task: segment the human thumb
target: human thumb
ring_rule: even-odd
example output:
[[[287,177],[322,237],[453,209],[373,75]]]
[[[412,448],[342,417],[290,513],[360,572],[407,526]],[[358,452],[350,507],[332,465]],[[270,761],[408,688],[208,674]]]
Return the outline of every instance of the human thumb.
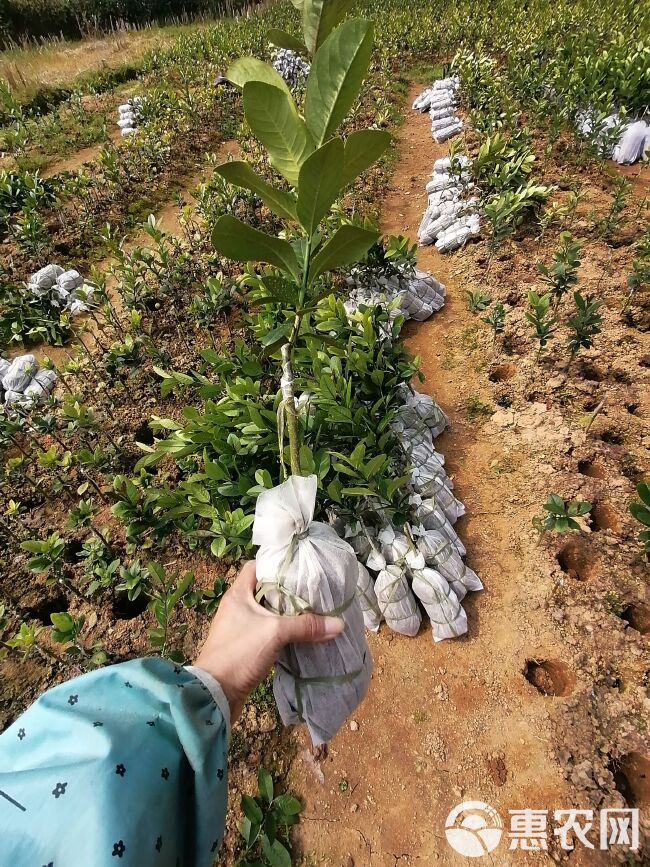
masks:
[[[306,613],[301,615],[283,617],[280,632],[280,638],[282,645],[290,643],[317,643],[330,640],[341,634],[346,626],[343,618],[330,616],[321,616],[311,613]]]

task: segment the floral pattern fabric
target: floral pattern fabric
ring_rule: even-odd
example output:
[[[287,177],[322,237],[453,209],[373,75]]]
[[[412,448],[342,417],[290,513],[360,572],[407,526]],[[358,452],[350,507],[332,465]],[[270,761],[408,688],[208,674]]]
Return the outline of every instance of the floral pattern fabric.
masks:
[[[18,867],[212,867],[223,835],[227,798],[227,753],[229,734],[229,709],[217,682],[200,669],[180,667],[161,659],[147,658],[107,667],[82,676],[47,691],[0,736],[0,865]]]

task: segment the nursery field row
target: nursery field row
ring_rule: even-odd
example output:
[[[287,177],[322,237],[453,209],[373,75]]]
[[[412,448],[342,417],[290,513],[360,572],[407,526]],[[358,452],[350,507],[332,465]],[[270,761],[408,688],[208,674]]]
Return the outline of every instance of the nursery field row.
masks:
[[[326,767],[295,759],[303,736],[281,732],[268,684],[254,694],[232,743],[233,803],[223,863],[239,863],[248,843],[237,831],[239,791],[252,793],[257,765],[264,763],[302,795],[312,815],[330,816],[330,823],[302,823],[293,861],[392,865],[398,853],[428,858],[434,842],[387,799],[401,785],[421,829],[430,815],[442,829],[452,787],[498,806],[648,806],[648,630],[648,411],[650,235],[647,168],[610,160],[633,120],[644,119],[650,97],[648,16],[632,4],[470,4],[399,4],[386,0],[354,10],[374,21],[374,49],[356,32],[371,65],[362,90],[324,130],[310,105],[309,64],[293,53],[300,30],[297,12],[285,3],[201,29],[144,58],[137,86],[76,95],[42,111],[26,110],[8,94],[3,130],[6,163],[0,187],[0,339],[4,342],[1,487],[3,691],[0,716],[6,725],[37,692],[77,671],[148,652],[189,660],[240,559],[249,555],[256,499],[292,470],[317,477],[316,512],[352,544],[359,558],[361,602],[376,666],[369,697]],[[285,122],[310,130],[301,156],[281,148],[265,130],[253,87],[285,93],[253,64],[229,75],[244,92],[220,77],[240,54],[275,60],[299,108]],[[313,174],[325,188],[310,218],[301,199],[302,171],[325,147],[332,150]],[[60,148],[61,137],[89,126],[82,168]],[[291,352],[297,412],[280,387],[281,347]],[[407,636],[418,633],[423,611],[436,639],[467,636],[432,646],[430,635],[394,639],[381,621]],[[412,110],[424,88],[445,79],[448,92]],[[400,748],[387,734],[395,706],[405,710]],[[44,155],[69,167],[44,178],[33,166]],[[391,757],[370,780],[363,766],[378,755]],[[172,209],[170,195],[181,186],[183,202]]]

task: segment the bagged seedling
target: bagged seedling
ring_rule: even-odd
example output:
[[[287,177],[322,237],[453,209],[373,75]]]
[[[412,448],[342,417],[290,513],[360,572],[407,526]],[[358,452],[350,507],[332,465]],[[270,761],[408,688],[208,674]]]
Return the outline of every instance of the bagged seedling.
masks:
[[[615,148],[614,147],[613,158],[618,164],[625,165],[633,164],[643,156],[648,126],[644,121],[638,121],[628,125]]]
[[[438,504],[432,499],[426,499],[417,494],[409,495],[409,502],[415,507],[415,515],[421,524],[428,530],[435,530],[443,534],[448,541],[453,545],[461,557],[465,556],[466,550],[462,542],[459,538],[444,512]]]
[[[134,119],[132,115],[125,115],[118,120],[118,127],[121,129],[132,127],[134,126]]]
[[[427,530],[421,525],[415,525],[411,530],[418,549],[423,555],[427,565],[435,568],[448,582],[460,600],[470,591],[479,591],[483,589],[482,583],[476,574],[464,562],[455,547],[443,534],[435,530]]]
[[[134,133],[135,133],[136,129],[133,127],[125,127],[121,129],[121,135],[124,137],[129,136]]]
[[[427,425],[434,439],[442,433],[449,423],[447,416],[441,408],[431,396],[405,387],[402,389],[403,403],[398,412],[398,417],[407,427],[417,428],[422,424]]]
[[[52,288],[60,275],[64,273],[64,269],[58,265],[54,264],[49,264],[35,273],[30,279],[29,285],[37,287],[41,290],[46,290]]]
[[[451,638],[459,637],[467,632],[467,619],[463,608],[454,592],[442,576],[433,569],[428,568],[412,572],[412,585],[413,591],[422,604],[430,620],[433,638],[435,642]]]
[[[262,492],[257,499],[253,532],[253,543],[260,546],[257,555],[258,599],[263,597],[267,606],[278,613],[294,617],[305,611],[340,617],[345,621],[345,631],[333,640],[316,645],[294,644],[283,649],[276,663],[273,692],[284,724],[306,722],[314,745],[322,744],[333,738],[347,717],[358,705],[366,694],[372,670],[372,660],[365,640],[363,616],[356,592],[359,575],[358,562],[353,550],[329,525],[313,521],[318,479],[313,475],[307,477],[292,476],[278,487]]]
[[[435,160],[433,167],[433,172],[436,174],[449,174],[453,166],[457,170],[457,166],[465,170],[470,164],[470,160],[465,154],[458,154],[453,159],[450,157],[446,157]]]
[[[2,380],[2,385],[6,392],[18,392],[22,393],[32,379],[38,368],[34,355],[29,354],[16,357],[11,363]]]
[[[360,522],[355,522],[354,524],[345,526],[343,536],[346,542],[350,544],[358,558],[365,561],[372,549],[371,535],[369,530],[362,528]]]
[[[357,593],[363,616],[364,624],[366,628],[374,632],[378,632],[382,619],[382,615],[375,592],[374,582],[367,569],[362,563],[358,563],[359,572],[357,588]]]
[[[52,391],[54,385],[57,380],[57,374],[54,370],[46,369],[40,369],[35,374],[32,381],[37,383],[41,386],[48,392]]]
[[[398,566],[389,565],[380,572],[375,582],[375,591],[379,607],[388,626],[396,632],[413,638],[418,632],[421,622],[421,615],[403,569]]]
[[[5,405],[9,406],[13,404],[20,404],[24,401],[24,396],[22,392],[18,392],[11,390],[6,390],[4,396]]]
[[[72,269],[60,274],[56,281],[58,288],[69,294],[73,293],[78,288],[83,287],[83,278],[78,271]]]
[[[0,357],[0,383],[11,366],[11,362],[8,360]]]
[[[441,129],[435,130],[432,134],[434,141],[438,144],[443,143],[452,137],[458,134],[462,129],[462,122],[456,119],[453,123]]]

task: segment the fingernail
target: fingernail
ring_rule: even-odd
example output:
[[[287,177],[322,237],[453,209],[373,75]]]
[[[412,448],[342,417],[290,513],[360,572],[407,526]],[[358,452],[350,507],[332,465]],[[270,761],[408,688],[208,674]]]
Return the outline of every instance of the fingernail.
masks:
[[[323,617],[324,625],[324,635],[327,637],[332,638],[341,634],[344,630],[345,626],[345,622],[342,618],[329,616]]]

